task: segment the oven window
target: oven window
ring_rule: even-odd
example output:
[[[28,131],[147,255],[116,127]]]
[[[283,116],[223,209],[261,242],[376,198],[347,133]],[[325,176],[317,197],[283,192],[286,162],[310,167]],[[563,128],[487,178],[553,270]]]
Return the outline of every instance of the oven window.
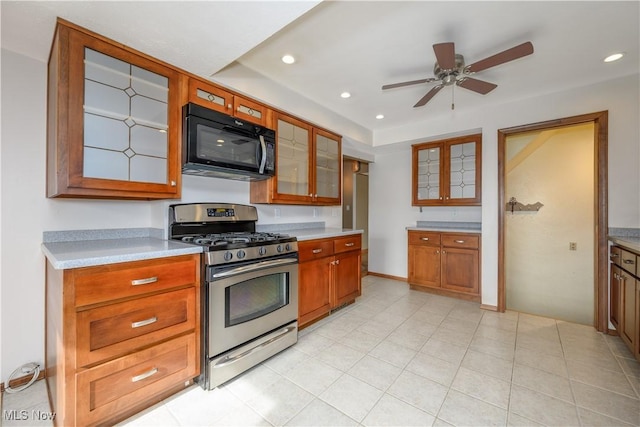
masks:
[[[259,152],[258,140],[200,124],[197,124],[197,157],[206,160],[244,166],[257,167]]]
[[[289,304],[289,273],[278,273],[258,277],[229,286],[225,290],[226,305],[225,312],[225,327],[228,327],[259,318]]]

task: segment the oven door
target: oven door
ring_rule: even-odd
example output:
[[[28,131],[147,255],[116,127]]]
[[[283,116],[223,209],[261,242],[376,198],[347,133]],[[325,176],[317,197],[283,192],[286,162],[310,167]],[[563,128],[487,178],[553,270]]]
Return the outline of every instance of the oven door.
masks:
[[[284,258],[256,261],[242,265],[222,268],[212,268],[208,273],[208,357],[213,357],[293,321],[297,320],[298,308],[298,258],[289,256]]]

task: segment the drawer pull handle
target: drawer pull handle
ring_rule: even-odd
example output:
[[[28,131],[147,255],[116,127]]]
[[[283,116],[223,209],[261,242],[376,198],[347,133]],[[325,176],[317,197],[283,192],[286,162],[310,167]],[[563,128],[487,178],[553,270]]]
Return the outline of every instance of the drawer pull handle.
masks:
[[[316,249],[313,249],[312,252],[314,254],[318,254],[322,252],[322,249],[320,248]]]
[[[623,259],[623,263],[628,264],[635,264],[635,261],[629,259],[625,259],[624,261]]]
[[[132,280],[131,282],[132,286],[135,286],[149,284],[154,283],[158,281],[158,277],[156,276],[152,277],[148,277],[150,278]]]
[[[619,256],[617,253],[614,253],[610,255],[611,258],[615,258]]]
[[[152,368],[151,370],[135,376],[131,378],[131,381],[135,383],[150,377],[157,373],[159,369],[155,368]]]
[[[346,243],[345,246],[348,247],[352,247],[356,244],[352,242],[348,243]]]
[[[137,328],[149,325],[155,323],[159,319],[155,316],[152,317],[144,320],[143,320],[131,323],[131,328]]]
[[[422,237],[421,240],[425,241],[429,241],[430,239],[427,237]]]
[[[455,243],[463,244],[466,242],[463,240],[454,240]]]

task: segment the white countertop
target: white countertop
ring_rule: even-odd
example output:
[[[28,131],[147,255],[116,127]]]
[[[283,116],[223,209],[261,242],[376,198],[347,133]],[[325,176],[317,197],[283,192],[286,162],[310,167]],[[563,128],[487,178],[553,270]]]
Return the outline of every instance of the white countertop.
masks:
[[[202,247],[184,243],[151,237],[136,237],[132,238],[85,240],[54,242],[46,242],[41,245],[43,253],[55,269],[67,269],[142,260],[197,253],[202,253]]]
[[[630,236],[609,236],[609,240],[618,245],[639,253],[640,253],[640,237]]]
[[[312,240],[317,239],[336,237],[358,234],[362,234],[364,230],[359,230],[325,227],[323,228],[314,228],[296,229],[286,230],[285,233],[290,235],[296,237],[298,241]]]

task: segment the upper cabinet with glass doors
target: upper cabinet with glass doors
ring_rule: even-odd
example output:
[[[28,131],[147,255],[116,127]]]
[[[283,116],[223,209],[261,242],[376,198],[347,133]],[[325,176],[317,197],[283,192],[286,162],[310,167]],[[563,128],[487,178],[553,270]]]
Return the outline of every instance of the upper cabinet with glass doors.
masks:
[[[149,199],[180,198],[180,161],[178,151],[180,128],[179,89],[182,76],[176,69],[79,27],[59,19],[57,25],[49,62],[47,192],[49,197],[76,197]]]
[[[412,150],[412,205],[417,206],[469,206],[481,204],[481,134],[467,136],[413,145]]]
[[[315,128],[308,123],[284,114],[276,113],[274,118],[277,140],[276,176],[264,181],[255,181],[251,183],[251,203],[267,203],[313,205],[339,205],[341,201],[341,137],[327,131]]]

